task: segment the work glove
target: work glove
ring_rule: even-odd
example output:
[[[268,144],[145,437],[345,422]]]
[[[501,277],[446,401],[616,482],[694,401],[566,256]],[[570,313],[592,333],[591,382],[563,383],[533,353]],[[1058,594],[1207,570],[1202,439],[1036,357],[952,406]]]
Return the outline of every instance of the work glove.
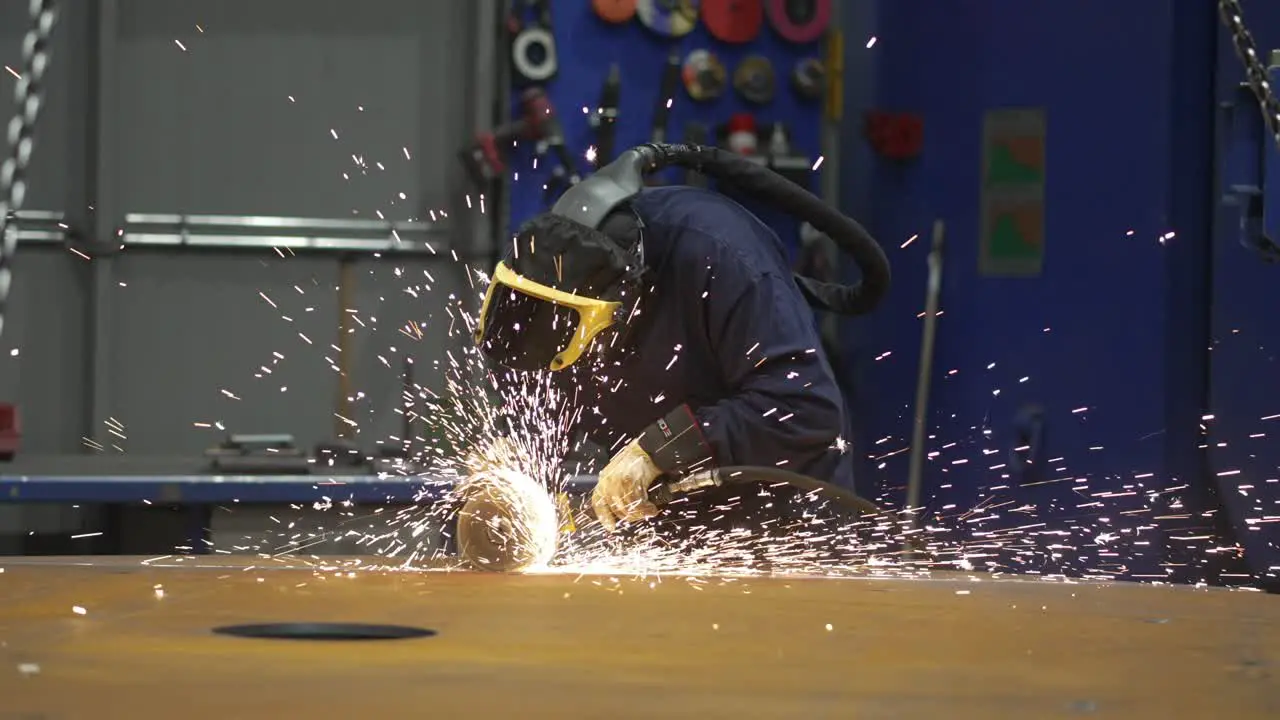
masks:
[[[598,482],[592,494],[592,504],[597,520],[611,532],[615,530],[618,522],[634,522],[652,517],[658,513],[658,509],[648,498],[648,489],[663,473],[643,449],[637,439],[615,454],[598,476]]]

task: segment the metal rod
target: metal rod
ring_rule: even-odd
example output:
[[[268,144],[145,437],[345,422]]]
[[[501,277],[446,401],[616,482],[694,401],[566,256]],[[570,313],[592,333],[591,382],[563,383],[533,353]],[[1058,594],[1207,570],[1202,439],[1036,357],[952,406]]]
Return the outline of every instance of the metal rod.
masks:
[[[935,220],[932,231],[932,240],[928,258],[928,278],[926,290],[926,301],[919,371],[916,394],[913,432],[907,486],[907,508],[911,515],[912,527],[916,526],[922,490],[928,412],[933,372],[937,319],[942,278],[945,223],[941,220]]]
[[[351,426],[348,421],[352,419],[350,410],[352,386],[351,379],[352,365],[351,348],[352,320],[349,308],[355,282],[355,263],[350,257],[344,257],[339,264],[339,282],[337,290],[338,318],[338,356],[336,364],[338,368],[338,394],[335,405],[335,439],[350,439],[352,435]]]

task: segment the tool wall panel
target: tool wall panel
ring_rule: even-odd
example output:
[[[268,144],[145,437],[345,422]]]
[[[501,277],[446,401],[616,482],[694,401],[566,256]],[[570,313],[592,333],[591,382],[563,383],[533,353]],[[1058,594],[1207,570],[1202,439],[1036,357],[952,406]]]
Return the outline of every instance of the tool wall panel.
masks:
[[[804,100],[791,89],[789,78],[795,65],[804,58],[822,57],[821,42],[790,43],[764,19],[753,41],[732,45],[713,38],[700,17],[691,31],[679,37],[663,37],[635,19],[617,25],[603,22],[586,2],[552,2],[552,22],[559,63],[557,74],[544,85],[561,120],[570,149],[584,175],[592,168],[584,158],[588,148],[597,144],[587,114],[599,106],[602,86],[615,62],[621,72],[620,115],[616,125],[615,152],[650,140],[665,65],[673,52],[683,64],[695,50],[710,50],[719,58],[728,75],[727,86],[716,100],[695,101],[682,85],[673,95],[666,135],[669,141],[683,140],[689,122],[702,123],[714,133],[708,141],[715,143],[714,129],[739,113],[753,113],[759,126],[780,121],[787,129],[794,149],[816,161],[820,152],[821,100]],[[533,159],[532,148],[522,146],[512,159],[514,178],[510,184],[510,216],[512,228],[548,207],[549,199],[543,189],[553,170],[553,161]],[[739,63],[751,54],[767,58],[776,77],[773,99],[762,105],[744,100],[732,87],[732,76]],[[786,243],[796,244],[797,224],[753,202],[749,207],[778,230]],[[665,180],[678,183],[683,176],[670,170]]]
[[[871,455],[862,480],[899,498],[906,475],[913,400],[919,357],[929,225],[938,218],[946,222],[945,264],[928,436],[925,495],[930,511],[954,516],[982,501],[1036,508],[1024,516],[1004,510],[998,524],[1043,523],[1079,534],[1079,541],[1097,548],[1079,528],[1101,526],[1098,507],[1113,509],[1118,527],[1142,524],[1119,514],[1133,498],[1173,484],[1184,469],[1168,465],[1166,433],[1173,421],[1167,387],[1188,378],[1186,363],[1169,356],[1169,338],[1183,331],[1178,318],[1165,315],[1171,287],[1165,234],[1172,230],[1171,178],[1182,169],[1171,140],[1180,118],[1169,105],[1190,78],[1175,74],[1174,19],[1183,4],[1166,2],[1034,4],[1006,0],[961,4],[879,2],[877,27],[860,29],[864,37],[878,35],[877,108],[918,113],[924,118],[924,153],[915,161],[877,161],[871,205],[874,231],[891,250],[895,287],[868,330],[879,352],[863,352],[864,453]],[[984,167],[984,124],[992,110],[1031,108],[1048,118],[1044,144],[1044,257],[1041,271],[1031,278],[984,274],[980,256]],[[1158,574],[1159,536],[1136,548],[1128,567]],[[850,52],[857,52],[854,28],[848,28]],[[1049,542],[1032,531],[1028,542]]]

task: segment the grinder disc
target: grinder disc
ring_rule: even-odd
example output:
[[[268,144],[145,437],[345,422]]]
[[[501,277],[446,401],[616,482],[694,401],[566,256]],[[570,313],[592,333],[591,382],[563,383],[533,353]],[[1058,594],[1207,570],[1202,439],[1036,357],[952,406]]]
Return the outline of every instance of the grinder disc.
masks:
[[[636,14],[636,0],[592,0],[592,7],[597,17],[610,24],[623,24],[632,20]]]
[[[512,61],[517,72],[528,81],[534,83],[544,82],[554,76],[557,70],[557,62],[555,41],[550,31],[542,27],[529,27],[518,33],[512,43]]]
[[[529,565],[534,559],[527,543],[522,543],[519,537],[521,520],[510,504],[490,492],[485,490],[466,502],[457,515],[457,539],[459,552],[475,569],[502,572],[517,571]]]
[[[726,82],[726,70],[716,55],[704,48],[692,52],[687,56],[682,69],[682,80],[689,95],[696,100],[710,100],[721,96]]]
[[[797,63],[791,76],[792,86],[798,95],[807,100],[815,100],[820,98],[824,92],[825,66],[819,58],[806,58]]]
[[[830,21],[831,9],[830,0],[767,0],[766,9],[770,23],[781,36],[790,42],[798,44],[812,42],[820,38],[825,31]]]
[[[766,57],[759,55],[752,55],[743,59],[736,68],[733,77],[734,87],[745,100],[757,104],[766,104],[773,99],[776,86],[775,74],[771,63]]]
[[[711,35],[722,42],[733,44],[747,43],[755,40],[759,33],[764,17],[763,0],[702,0],[701,15],[704,24]]]
[[[671,38],[682,37],[690,33],[696,27],[700,4],[699,0],[636,0],[636,14],[642,24],[657,34]]]

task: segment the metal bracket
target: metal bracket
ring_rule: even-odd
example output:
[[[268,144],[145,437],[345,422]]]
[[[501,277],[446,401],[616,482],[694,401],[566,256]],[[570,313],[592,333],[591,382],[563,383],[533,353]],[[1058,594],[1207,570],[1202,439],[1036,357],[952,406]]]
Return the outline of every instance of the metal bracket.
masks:
[[[1264,262],[1275,263],[1280,261],[1280,197],[1272,197],[1280,188],[1280,148],[1273,142],[1264,122],[1258,100],[1247,83],[1241,83],[1230,101],[1223,103],[1226,119],[1223,203],[1239,210],[1238,243],[1259,255]],[[1273,85],[1280,81],[1280,54],[1274,53],[1267,71]],[[1277,178],[1276,182],[1268,189],[1268,178]]]

